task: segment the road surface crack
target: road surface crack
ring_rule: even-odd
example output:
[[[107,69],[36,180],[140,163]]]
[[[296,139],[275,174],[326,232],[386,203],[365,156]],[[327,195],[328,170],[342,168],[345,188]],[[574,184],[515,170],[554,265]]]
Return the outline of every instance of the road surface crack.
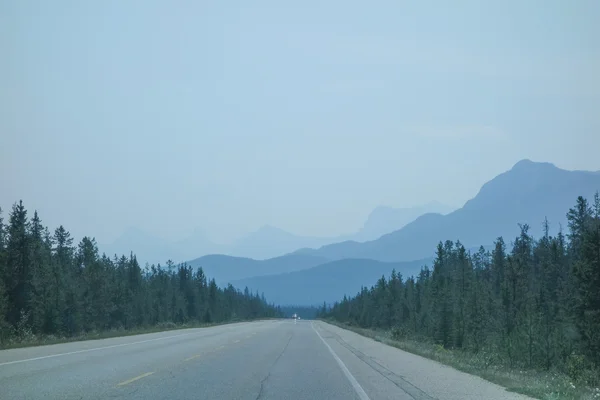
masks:
[[[269,368],[267,375],[261,380],[260,389],[255,400],[259,400],[262,397],[264,389],[265,384],[271,375],[271,372],[289,345],[293,336],[293,332],[289,338],[282,350],[276,358],[273,363]]]
[[[436,398],[429,395],[402,377],[396,374],[378,362],[373,358],[366,355],[342,339],[341,336],[334,332],[328,331],[332,336],[333,339],[352,353],[358,358],[382,376],[387,379],[400,389],[416,400],[437,400]]]

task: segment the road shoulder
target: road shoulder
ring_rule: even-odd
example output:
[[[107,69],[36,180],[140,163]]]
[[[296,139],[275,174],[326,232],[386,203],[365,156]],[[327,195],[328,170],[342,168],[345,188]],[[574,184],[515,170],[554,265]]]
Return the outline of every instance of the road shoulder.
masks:
[[[458,370],[435,361],[401,350],[351,331],[320,321],[314,323],[321,332],[325,332],[324,336],[329,344],[351,371],[360,369],[360,364],[366,364],[395,383],[403,391],[415,398],[454,399],[459,399],[524,400],[532,398],[523,395],[507,391],[504,387]]]

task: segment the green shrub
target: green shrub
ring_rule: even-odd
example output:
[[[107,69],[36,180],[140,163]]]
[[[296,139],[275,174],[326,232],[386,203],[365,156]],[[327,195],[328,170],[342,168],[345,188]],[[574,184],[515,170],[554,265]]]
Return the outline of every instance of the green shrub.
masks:
[[[393,340],[401,340],[406,338],[408,333],[405,327],[403,326],[395,326],[391,331],[391,335]]]
[[[582,379],[584,371],[586,370],[587,364],[586,360],[584,356],[580,354],[573,353],[567,357],[566,368],[567,375],[573,380],[578,382]]]

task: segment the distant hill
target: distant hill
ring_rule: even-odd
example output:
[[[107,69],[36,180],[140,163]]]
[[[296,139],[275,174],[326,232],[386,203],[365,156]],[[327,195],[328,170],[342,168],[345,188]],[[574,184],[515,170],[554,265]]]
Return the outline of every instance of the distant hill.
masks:
[[[226,255],[207,255],[188,262],[188,264],[195,268],[202,267],[206,275],[214,278],[218,285],[225,285],[236,280],[257,276],[295,271],[310,268],[327,262],[328,260],[319,256],[291,254],[266,260],[256,260],[248,258],[228,256]]]
[[[348,258],[364,258],[385,261],[398,261],[419,259],[432,256],[436,245],[439,241],[459,239],[466,247],[492,243],[498,236],[503,236],[508,243],[519,233],[518,223],[526,223],[530,225],[530,233],[537,237],[541,236],[543,219],[547,217],[553,231],[557,232],[560,224],[566,229],[566,211],[575,204],[578,195],[591,199],[596,191],[600,191],[600,172],[576,171],[568,171],[560,169],[549,163],[539,163],[528,160],[521,160],[510,170],[500,175],[483,185],[478,194],[461,208],[447,215],[431,213],[421,216],[401,229],[383,236],[379,239],[362,243],[349,241],[328,245],[315,250],[301,249],[297,254],[321,256],[333,260]]]
[[[263,292],[269,300],[279,305],[321,305],[324,301],[328,303],[340,300],[344,295],[353,296],[360,290],[362,286],[370,285],[383,275],[388,276],[394,268],[405,277],[418,274],[422,266],[431,263],[431,259],[408,262],[389,263],[363,259],[346,259],[325,263],[312,268],[292,272],[273,275],[255,277],[233,281],[234,286],[242,289],[246,286],[253,291]]]

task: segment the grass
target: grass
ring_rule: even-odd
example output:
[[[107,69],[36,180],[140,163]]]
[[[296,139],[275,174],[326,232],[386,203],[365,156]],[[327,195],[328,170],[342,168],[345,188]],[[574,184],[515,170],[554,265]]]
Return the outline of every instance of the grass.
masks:
[[[361,335],[408,352],[433,360],[470,374],[475,375],[504,387],[509,391],[518,393],[544,400],[573,400],[577,399],[590,400],[600,400],[600,387],[595,388],[576,382],[565,374],[557,371],[540,371],[520,369],[511,369],[497,362],[497,357],[491,352],[481,351],[477,354],[470,352],[446,349],[439,345],[408,339],[394,340],[389,331],[367,329],[351,326],[327,319],[326,322],[344,329],[352,331]],[[600,377],[596,377],[597,383]]]
[[[91,340],[96,340],[137,335],[183,329],[204,328],[240,322],[248,322],[245,320],[232,320],[228,321],[215,323],[188,323],[178,324],[171,322],[167,322],[161,323],[155,326],[129,329],[114,329],[102,331],[93,331],[80,334],[76,336],[67,337],[63,336],[47,335],[40,336],[31,334],[26,334],[19,338],[13,337],[0,342],[0,350],[39,346],[73,342]],[[263,319],[257,319],[252,321],[267,320],[271,318],[265,318]]]

